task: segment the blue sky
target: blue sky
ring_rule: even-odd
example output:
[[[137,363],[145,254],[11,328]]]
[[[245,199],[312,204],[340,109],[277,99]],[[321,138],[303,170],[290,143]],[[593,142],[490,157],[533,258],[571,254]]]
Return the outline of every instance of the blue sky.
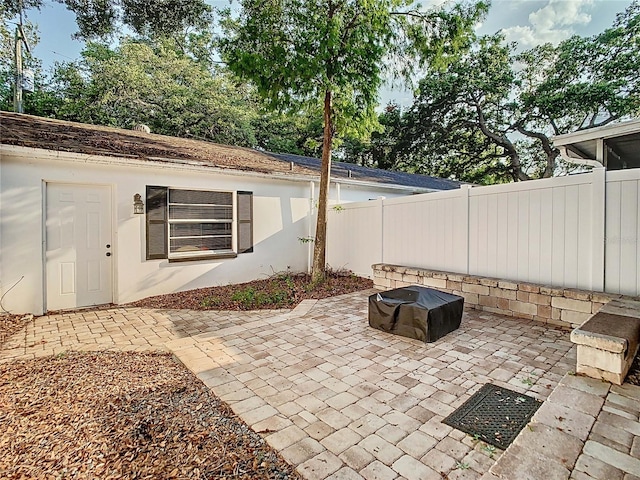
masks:
[[[518,42],[522,48],[530,48],[538,44],[549,42],[556,43],[575,34],[586,36],[601,32],[613,23],[616,13],[621,12],[630,4],[632,0],[494,0],[488,16],[478,28],[479,34],[492,34],[499,30],[503,30],[508,40]],[[34,48],[34,54],[43,61],[45,69],[53,65],[55,61],[69,61],[77,58],[83,46],[82,42],[72,39],[72,35],[76,30],[74,16],[58,3],[49,1],[40,12],[30,11],[27,18],[38,25],[40,33],[40,43]],[[382,104],[394,99],[403,105],[412,96],[407,92],[386,89],[382,92]],[[209,3],[218,6],[229,6],[228,0],[210,0]],[[426,5],[444,3],[443,0],[427,0],[422,3]]]

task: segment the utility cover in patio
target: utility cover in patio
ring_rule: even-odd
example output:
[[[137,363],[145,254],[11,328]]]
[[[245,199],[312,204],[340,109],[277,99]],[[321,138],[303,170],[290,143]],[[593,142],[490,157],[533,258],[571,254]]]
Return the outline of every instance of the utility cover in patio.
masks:
[[[542,403],[535,398],[492,384],[485,384],[470,398],[442,422],[499,448],[506,449],[529,421]]]
[[[460,327],[462,317],[464,301],[463,297],[416,285],[396,289],[369,296],[369,326],[387,332],[431,343]]]

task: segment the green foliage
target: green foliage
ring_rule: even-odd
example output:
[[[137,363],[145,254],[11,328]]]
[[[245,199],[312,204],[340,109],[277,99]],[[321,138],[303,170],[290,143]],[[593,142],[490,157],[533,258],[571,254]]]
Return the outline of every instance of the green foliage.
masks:
[[[240,308],[244,310],[258,309],[265,306],[270,306],[273,308],[284,308],[294,303],[294,297],[292,294],[292,289],[294,286],[292,282],[288,283],[285,278],[271,283],[268,290],[257,290],[252,287],[248,287],[234,292],[230,299],[237,303]]]
[[[591,37],[573,37],[555,46],[547,44],[516,55],[514,45],[506,45],[500,34],[478,39],[472,48],[458,55],[442,68],[429,70],[420,82],[416,97],[411,108],[385,125],[380,139],[372,134],[370,144],[357,154],[362,162],[389,168],[486,184],[548,177],[575,169],[575,165],[563,163],[551,141],[551,136],[602,125],[640,113],[640,5],[636,0],[625,12],[618,15],[613,26],[602,33]],[[390,112],[386,111],[380,122],[388,121]]]
[[[255,142],[250,126],[252,115],[245,107],[242,88],[236,85],[223,75],[213,76],[190,58],[180,53],[170,41],[166,41],[155,47],[140,43],[123,43],[114,56],[102,62],[96,62],[90,58],[88,64],[94,70],[92,90],[98,93],[97,104],[102,112],[110,112],[112,117],[99,123],[119,123],[121,127],[125,121],[148,124],[154,132],[206,139],[224,143],[250,146]]]
[[[471,29],[486,11],[487,5],[455,6],[450,10],[441,9],[425,10],[408,0],[334,0],[326,2],[310,2],[303,0],[241,0],[241,11],[236,19],[228,12],[222,24],[226,36],[220,40],[220,53],[232,72],[255,85],[258,92],[273,110],[292,111],[322,109],[323,127],[323,158],[313,263],[313,283],[323,282],[325,275],[326,220],[331,153],[335,134],[358,138],[378,127],[374,110],[379,89],[387,75],[408,80],[416,70],[431,64],[445,64],[468,40]]]
[[[528,385],[526,386],[531,386],[533,385],[533,381],[530,377],[526,377],[522,379],[521,380],[522,383]]]
[[[287,153],[319,157],[322,137],[322,126],[318,121],[318,117],[314,117],[307,113],[292,112],[288,114],[283,114],[276,112],[266,111],[260,107],[251,123],[256,140],[256,147],[263,150],[276,153]],[[254,97],[254,103],[261,105],[261,100]]]
[[[449,57],[468,40],[468,31],[486,10],[486,5],[456,6],[451,11],[415,9],[413,3],[402,0],[379,0],[371,2],[345,0],[323,3],[294,0],[243,0],[240,16],[234,19],[229,13],[223,22],[226,35],[220,42],[221,53],[231,70],[242,78],[254,82],[260,95],[267,99],[272,108],[280,110],[299,110],[301,106],[318,109],[326,91],[332,92],[336,132],[365,131],[376,126],[373,112],[379,88],[387,74],[409,79],[415,71],[442,57]]]
[[[214,309],[222,305],[223,305],[223,300],[220,298],[216,296],[207,296],[202,299],[201,304],[202,307],[208,309]]]
[[[501,36],[480,38],[476,48],[462,55],[443,70],[432,70],[421,80],[418,93],[412,107],[405,115],[400,144],[403,150],[398,161],[399,165],[416,173],[423,173],[481,183],[490,183],[510,177],[515,179],[518,175],[508,162],[511,141],[507,135],[514,107],[511,96],[512,88],[518,81],[511,67],[511,48],[503,45]]]
[[[602,125],[622,117],[640,114],[640,15],[640,3],[636,0],[622,13],[618,14],[612,27],[597,35],[586,38],[575,36],[563,42],[556,49],[546,44],[515,57],[525,66],[522,75],[522,91],[521,98],[523,109],[527,112],[529,121],[534,122],[547,119],[553,119],[552,127],[555,133]]]
[[[486,444],[482,447],[483,452],[484,451],[488,453],[489,458],[493,458],[496,452],[496,447],[492,445]]]
[[[302,153],[305,133],[303,121],[295,118],[261,114],[261,104],[251,88],[233,79],[222,70],[210,71],[193,57],[189,52],[185,53],[175,40],[166,38],[153,41],[143,41],[125,38],[115,50],[101,43],[88,43],[79,62],[58,64],[53,76],[53,91],[59,102],[48,114],[67,120],[129,128],[138,123],[145,123],[156,133],[208,140],[220,143]]]
[[[117,32],[122,24],[138,34],[143,35],[152,33],[158,35],[167,35],[172,33],[185,31],[190,27],[196,27],[205,28],[212,20],[212,8],[203,0],[56,0],[76,15],[76,22],[79,30],[74,36],[84,39],[104,38]],[[0,0],[0,12],[10,17],[17,15],[21,7],[25,10],[34,9],[40,9],[44,4],[45,0]]]
[[[25,113],[74,121],[128,128],[139,123],[147,124],[156,133],[200,139],[279,152],[313,155],[318,152],[306,146],[322,133],[306,114],[282,115],[265,111],[263,102],[256,94],[254,88],[231,77],[223,67],[213,67],[212,33],[206,29],[161,36],[150,31],[147,36],[122,38],[116,48],[101,42],[88,42],[79,61],[58,63],[49,76],[43,74],[38,60],[24,51],[24,66],[35,71],[36,92],[23,94]],[[14,66],[13,62],[14,30],[7,12],[0,11],[0,109],[13,111]],[[24,30],[32,47],[38,43],[36,27],[26,22]],[[25,3],[25,8],[37,6],[37,2]]]
[[[295,284],[289,272],[284,272],[286,273],[281,273],[276,275],[277,280],[284,283],[291,291],[295,290]]]
[[[0,7],[0,110],[13,111],[13,96],[15,80],[14,54],[15,42],[15,26],[8,21],[10,17]],[[23,49],[23,68],[33,70],[36,90],[32,93],[23,92],[24,109],[30,113],[37,113],[47,110],[47,104],[52,100],[47,92],[43,91],[43,87],[46,83],[46,79],[42,72],[41,61]],[[40,42],[36,27],[29,22],[25,22],[23,28],[27,41],[32,48]]]
[[[372,132],[368,138],[347,137],[340,147],[341,153],[346,161],[351,163],[388,170],[392,170],[398,167],[396,162],[400,136],[400,131],[402,120],[402,112],[398,104],[390,103],[378,117],[378,127]]]

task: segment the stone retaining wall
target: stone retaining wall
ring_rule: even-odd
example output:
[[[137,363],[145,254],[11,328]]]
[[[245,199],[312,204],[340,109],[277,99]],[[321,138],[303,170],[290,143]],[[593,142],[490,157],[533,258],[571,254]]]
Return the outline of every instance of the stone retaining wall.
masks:
[[[574,328],[580,325],[612,299],[624,297],[621,295],[552,287],[548,286],[430,270],[426,269],[385,264],[373,264],[374,285],[381,290],[418,284],[462,296],[467,307],[480,310]]]

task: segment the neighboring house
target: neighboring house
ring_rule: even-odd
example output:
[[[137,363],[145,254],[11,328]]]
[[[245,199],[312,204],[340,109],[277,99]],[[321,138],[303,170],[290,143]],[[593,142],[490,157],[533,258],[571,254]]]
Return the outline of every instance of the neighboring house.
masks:
[[[567,134],[557,136],[552,139],[554,146],[560,149],[563,158],[571,162],[594,166],[604,166],[608,171],[635,168],[640,168],[640,118],[628,121],[611,124],[605,126],[587,129]]]
[[[109,303],[122,304],[149,296],[202,287],[246,281],[267,276],[282,270],[307,271],[311,256],[311,245],[299,240],[313,235],[315,224],[313,211],[317,198],[320,160],[288,155],[274,155],[253,150],[179,138],[0,112],[0,295],[3,310],[40,314],[49,310],[70,309]],[[417,175],[381,171],[338,162],[333,165],[331,196],[332,203],[356,201],[458,188],[458,182]]]

